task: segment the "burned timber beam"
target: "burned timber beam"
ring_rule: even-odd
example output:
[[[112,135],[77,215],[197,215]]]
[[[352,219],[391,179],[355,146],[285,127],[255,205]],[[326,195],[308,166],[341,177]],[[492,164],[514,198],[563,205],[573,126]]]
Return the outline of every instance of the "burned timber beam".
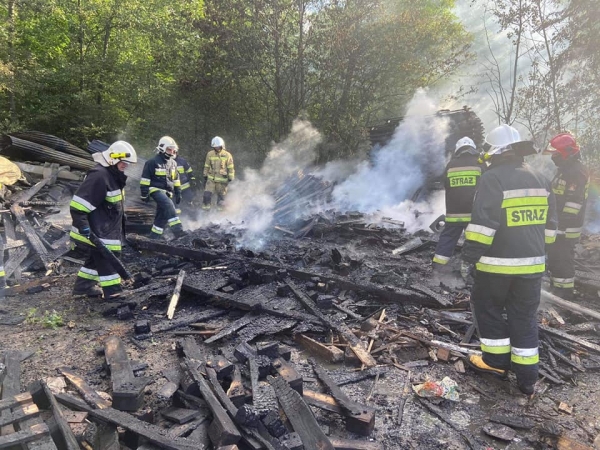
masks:
[[[438,295],[434,298],[417,290],[412,290],[399,288],[383,287],[367,281],[354,282],[346,278],[333,275],[326,275],[297,270],[283,265],[277,265],[254,259],[247,259],[234,255],[207,250],[193,249],[158,243],[142,237],[133,235],[128,237],[128,241],[138,248],[186,258],[197,261],[213,261],[226,259],[241,261],[251,265],[256,268],[266,269],[275,272],[282,269],[286,270],[291,277],[301,280],[309,281],[317,276],[324,281],[335,282],[340,288],[351,290],[366,292],[383,300],[396,303],[415,303],[433,307],[448,306],[446,300],[441,305]]]

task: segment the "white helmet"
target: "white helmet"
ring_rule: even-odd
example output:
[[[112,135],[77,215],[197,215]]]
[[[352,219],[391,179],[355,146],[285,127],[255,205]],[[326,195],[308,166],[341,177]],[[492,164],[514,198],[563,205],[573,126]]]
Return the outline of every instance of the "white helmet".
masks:
[[[455,155],[459,155],[463,153],[468,152],[476,155],[476,146],[474,142],[470,137],[464,137],[457,141],[455,148]]]
[[[217,136],[213,138],[211,142],[211,147],[213,148],[222,147],[220,148],[225,148],[225,144],[223,139],[221,137]]]
[[[121,161],[129,163],[137,163],[137,155],[135,150],[132,145],[124,141],[116,141],[107,149],[102,152],[97,152],[92,155],[93,159],[104,167],[114,166]]]
[[[508,125],[504,124],[497,127],[490,132],[485,139],[486,144],[490,147],[486,154],[490,155],[501,154],[509,150],[512,150],[511,145],[522,141],[520,134],[516,129]]]
[[[178,152],[178,147],[174,139],[168,136],[163,136],[159,141],[158,145],[156,148],[157,151],[168,157],[174,156]],[[171,150],[170,154],[167,150]]]

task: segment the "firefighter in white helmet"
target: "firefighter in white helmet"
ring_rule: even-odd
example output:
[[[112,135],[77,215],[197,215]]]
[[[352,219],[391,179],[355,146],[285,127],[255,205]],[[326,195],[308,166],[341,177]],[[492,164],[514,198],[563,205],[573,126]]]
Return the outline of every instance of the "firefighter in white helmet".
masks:
[[[549,182],[524,162],[524,156],[537,153],[531,141],[523,141],[518,131],[509,125],[501,125],[490,132],[486,138],[487,150],[483,157],[490,165],[480,178],[472,210],[471,221],[465,232],[466,240],[462,250],[463,272],[469,272],[469,266],[476,265],[475,280],[471,295],[475,315],[479,328],[482,356],[472,354],[467,362],[478,371],[504,376],[509,368],[515,372],[519,389],[526,395],[532,395],[538,376],[539,361],[537,311],[540,300],[542,276],[545,270],[545,245],[553,243],[556,236],[556,201]]]
[[[482,166],[478,161],[479,153],[473,140],[467,136],[457,140],[454,153],[445,170],[445,202],[446,206],[445,225],[440,235],[433,259],[433,270],[439,272],[446,266],[454,252],[455,247],[463,232],[471,220],[471,209],[477,186],[482,170]]]
[[[204,170],[205,188],[204,192],[202,210],[211,210],[212,198],[213,194],[217,194],[217,207],[220,211],[223,209],[228,183],[234,180],[235,176],[234,164],[232,156],[225,148],[225,143],[221,137],[217,136],[212,139],[211,144],[212,149],[208,152],[205,163]]]
[[[141,199],[147,203],[151,198],[157,205],[156,214],[150,235],[150,239],[161,239],[167,224],[171,229],[176,238],[183,237],[186,233],[182,227],[181,221],[176,211],[176,207],[181,201],[181,184],[175,160],[178,147],[174,139],[168,136],[164,136],[160,139],[156,149],[157,155],[145,163],[140,182]]]
[[[95,247],[90,240],[91,233],[95,234],[110,251],[119,252],[122,246],[124,207],[123,202],[123,193],[127,178],[124,172],[127,165],[138,162],[136,152],[130,144],[124,141],[116,141],[107,150],[93,154],[93,158],[98,164],[88,172],[83,182],[77,190],[70,203],[70,211],[73,223],[70,235],[75,244],[86,252],[88,256],[78,273],[73,291],[73,295],[83,295],[91,297],[98,297],[102,295],[107,299],[118,297],[121,291],[121,278],[110,262]]]

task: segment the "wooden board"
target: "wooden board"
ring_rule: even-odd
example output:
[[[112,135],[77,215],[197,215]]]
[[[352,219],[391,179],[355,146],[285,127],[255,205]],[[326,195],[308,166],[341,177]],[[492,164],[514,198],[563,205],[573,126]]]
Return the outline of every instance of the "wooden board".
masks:
[[[104,351],[107,365],[110,371],[112,384],[112,407],[122,411],[137,411],[142,405],[145,387],[148,383],[148,379],[135,377],[124,345],[120,338],[112,336],[106,340]]]
[[[333,450],[334,448],[327,436],[323,433],[310,408],[303,400],[301,396],[288,385],[282,377],[270,377],[267,379],[273,387],[281,406],[292,425],[300,437],[306,449]]]
[[[90,416],[121,427],[145,438],[150,442],[168,450],[204,450],[206,447],[198,443],[184,438],[169,438],[164,436],[164,430],[149,423],[140,421],[128,413],[111,408],[98,409],[94,409],[77,399],[67,394],[57,394],[55,396],[58,401],[69,408],[88,412]]]
[[[76,390],[90,406],[96,409],[102,409],[111,407],[111,403],[103,398],[93,389],[89,386],[85,380],[77,375],[69,369],[65,367],[57,369],[74,386]]]
[[[329,362],[342,362],[344,359],[344,351],[334,346],[327,346],[305,335],[299,333],[294,336],[296,342],[309,351],[313,355],[315,355]]]
[[[61,409],[52,392],[44,380],[41,383],[45,394],[50,403],[50,407],[61,435],[64,441],[65,450],[79,450],[79,444]]]
[[[347,427],[355,433],[365,436],[369,436],[373,431],[375,423],[375,410],[369,406],[363,405],[350,399],[333,380],[321,366],[312,359],[310,361],[317,376],[325,385],[341,408],[350,423]]]

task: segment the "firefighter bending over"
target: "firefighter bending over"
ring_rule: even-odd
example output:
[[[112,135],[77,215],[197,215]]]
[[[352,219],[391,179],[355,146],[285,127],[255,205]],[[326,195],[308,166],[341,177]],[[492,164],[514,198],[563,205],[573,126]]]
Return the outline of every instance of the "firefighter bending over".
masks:
[[[73,225],[70,235],[76,245],[87,253],[87,257],[77,276],[72,295],[84,295],[90,297],[98,297],[102,295],[107,299],[119,297],[121,290],[121,278],[111,264],[89,240],[92,232],[113,252],[121,252],[122,245],[124,208],[123,203],[123,191],[128,177],[123,173],[128,164],[137,162],[137,156],[133,147],[128,142],[116,141],[107,150],[93,154],[93,158],[98,164],[88,172],[85,179],[75,193],[70,203],[70,211]]]
[[[542,275],[545,271],[545,244],[554,242],[556,235],[556,202],[548,181],[531,169],[524,161],[524,156],[537,153],[531,141],[522,141],[517,130],[507,125],[503,125],[491,131],[485,139],[489,148],[483,158],[491,163],[488,170],[482,174],[474,201],[471,222],[466,229],[466,240],[462,252],[464,262],[475,266],[476,270],[471,297],[479,330],[482,354],[469,356],[468,363],[476,370],[502,376],[511,368],[516,375],[518,387],[525,395],[533,395],[539,367],[537,310],[540,300]]]
[[[548,268],[551,274],[552,290],[559,296],[566,299],[571,299],[573,295],[575,270],[574,265],[575,246],[580,238],[584,221],[590,176],[587,169],[580,160],[580,149],[574,137],[568,133],[563,133],[552,138],[545,153],[552,155],[552,159],[558,169],[552,183],[552,189],[556,197],[558,221],[558,230],[555,244],[551,248],[548,255]]]
[[[455,247],[463,232],[471,220],[471,209],[477,186],[482,170],[482,166],[478,161],[478,154],[474,141],[468,137],[464,137],[456,143],[454,155],[446,167],[445,174],[445,198],[446,208],[445,225],[440,235],[433,259],[433,270],[439,272],[446,266],[453,254]]]
[[[233,159],[231,154],[225,148],[225,144],[222,138],[217,136],[212,139],[211,145],[212,149],[208,152],[205,163],[204,170],[205,188],[204,192],[202,210],[211,210],[212,197],[213,193],[217,195],[217,210],[223,209],[228,183],[234,180],[235,175]]]
[[[150,239],[160,239],[168,223],[176,238],[186,235],[176,211],[176,207],[181,201],[181,184],[177,167],[174,157],[177,151],[177,144],[171,137],[165,136],[160,139],[156,149],[158,153],[154,158],[149,160],[145,163],[140,184],[142,201],[148,202],[151,198],[157,205],[156,214],[150,235]]]

